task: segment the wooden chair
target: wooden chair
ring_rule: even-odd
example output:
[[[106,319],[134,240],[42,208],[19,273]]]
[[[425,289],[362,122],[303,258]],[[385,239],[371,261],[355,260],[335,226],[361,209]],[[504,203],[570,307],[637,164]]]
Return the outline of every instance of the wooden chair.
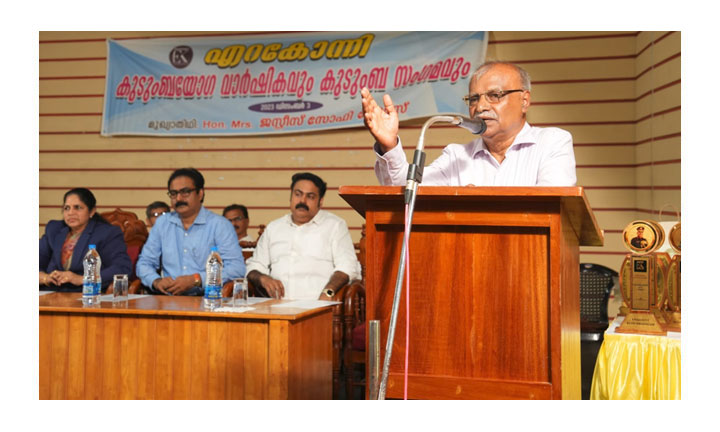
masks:
[[[366,383],[365,373],[366,355],[366,342],[365,289],[365,265],[366,249],[365,242],[366,238],[365,225],[363,225],[359,248],[358,258],[361,264],[362,280],[352,284],[345,290],[343,298],[343,368],[346,396],[349,400],[355,398],[355,388],[361,388],[364,399]]]
[[[116,208],[112,211],[101,213],[101,216],[111,224],[120,227],[123,232],[128,254],[131,260],[132,266],[132,272],[128,277],[130,286],[129,293],[136,293],[141,285],[135,273],[135,268],[137,260],[144,244],[147,240],[149,233],[144,222],[138,218],[136,214]],[[109,285],[107,293],[112,293],[112,284]]]
[[[255,241],[243,241],[239,242],[240,245],[243,249],[248,248],[255,248],[257,245],[257,240]],[[261,224],[259,226],[258,237],[258,241],[267,225]],[[252,256],[252,252],[251,251],[245,251],[244,249],[243,254],[245,255],[245,259],[250,258],[248,257]],[[248,256],[247,252],[250,252]]]
[[[250,250],[245,250],[245,248],[255,248],[257,245],[257,240],[252,242],[240,242],[240,245],[243,249],[243,257],[246,262],[253,255],[254,251]],[[232,281],[229,281],[223,285],[222,292],[222,296],[227,298],[232,296],[233,286]],[[263,297],[259,291],[254,286],[249,280],[248,283],[248,296],[253,297]],[[262,224],[259,227],[258,240],[265,230],[266,225]]]

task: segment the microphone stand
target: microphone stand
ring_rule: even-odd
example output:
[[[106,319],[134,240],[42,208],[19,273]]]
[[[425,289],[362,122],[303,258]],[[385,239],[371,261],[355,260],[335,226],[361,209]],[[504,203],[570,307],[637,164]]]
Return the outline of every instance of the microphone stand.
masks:
[[[427,120],[422,127],[417,147],[414,153],[413,163],[409,165],[405,193],[405,203],[408,207],[407,225],[404,234],[397,276],[391,315],[381,378],[377,400],[384,400],[387,388],[387,380],[389,372],[389,366],[392,354],[393,344],[402,287],[405,264],[406,248],[409,243],[409,238],[418,186],[421,182],[425,163],[424,142],[426,130],[433,124],[439,122],[452,123],[458,125],[462,124],[462,118],[457,116],[434,116]]]

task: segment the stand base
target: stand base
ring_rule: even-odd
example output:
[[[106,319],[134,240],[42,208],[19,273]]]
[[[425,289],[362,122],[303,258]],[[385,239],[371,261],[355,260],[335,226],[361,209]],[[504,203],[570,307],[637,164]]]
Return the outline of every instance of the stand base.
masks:
[[[630,311],[625,318],[623,322],[615,331],[619,333],[649,334],[652,335],[665,335],[667,334],[665,319],[659,311]]]
[[[664,313],[667,324],[666,327],[667,331],[674,332],[681,332],[681,313],[679,312],[665,311]]]

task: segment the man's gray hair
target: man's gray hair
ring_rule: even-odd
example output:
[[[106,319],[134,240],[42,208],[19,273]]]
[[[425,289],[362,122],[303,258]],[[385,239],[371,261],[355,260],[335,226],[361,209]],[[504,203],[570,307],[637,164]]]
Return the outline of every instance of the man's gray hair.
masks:
[[[477,79],[481,78],[488,70],[497,65],[506,65],[514,68],[520,77],[521,78],[522,88],[524,90],[531,91],[531,80],[529,74],[524,69],[517,65],[509,62],[495,61],[488,61],[479,66],[475,71],[471,77],[470,84],[471,84]]]

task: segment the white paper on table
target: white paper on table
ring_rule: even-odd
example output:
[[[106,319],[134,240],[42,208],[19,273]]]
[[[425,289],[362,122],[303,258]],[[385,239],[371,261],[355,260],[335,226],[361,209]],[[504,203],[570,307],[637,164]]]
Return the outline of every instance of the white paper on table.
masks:
[[[114,301],[114,299],[113,294],[105,294],[107,295],[103,295],[99,296],[99,300],[102,302],[110,302]],[[149,295],[135,294],[129,294],[127,298],[127,300],[134,300],[150,296]],[[78,300],[82,301],[82,297]],[[124,301],[126,300],[121,300]]]
[[[342,303],[338,301],[312,300],[297,300],[286,303],[275,304],[270,307],[277,308],[291,308],[308,309],[312,309],[325,306],[329,306]]]
[[[252,305],[265,302],[266,301],[272,300],[272,298],[262,297],[248,297],[247,302],[248,304],[252,304]]]
[[[224,306],[222,307],[216,308],[211,311],[216,312],[227,312],[240,313],[255,310],[255,308],[249,307],[238,307],[228,306]]]
[[[260,297],[248,297],[247,301],[247,305],[253,305],[271,300],[272,300],[272,298]],[[222,300],[222,306],[228,306],[232,307],[233,305],[233,299],[231,298],[225,298],[225,296]]]
[[[39,291],[39,296],[41,296],[54,293],[56,291]]]

